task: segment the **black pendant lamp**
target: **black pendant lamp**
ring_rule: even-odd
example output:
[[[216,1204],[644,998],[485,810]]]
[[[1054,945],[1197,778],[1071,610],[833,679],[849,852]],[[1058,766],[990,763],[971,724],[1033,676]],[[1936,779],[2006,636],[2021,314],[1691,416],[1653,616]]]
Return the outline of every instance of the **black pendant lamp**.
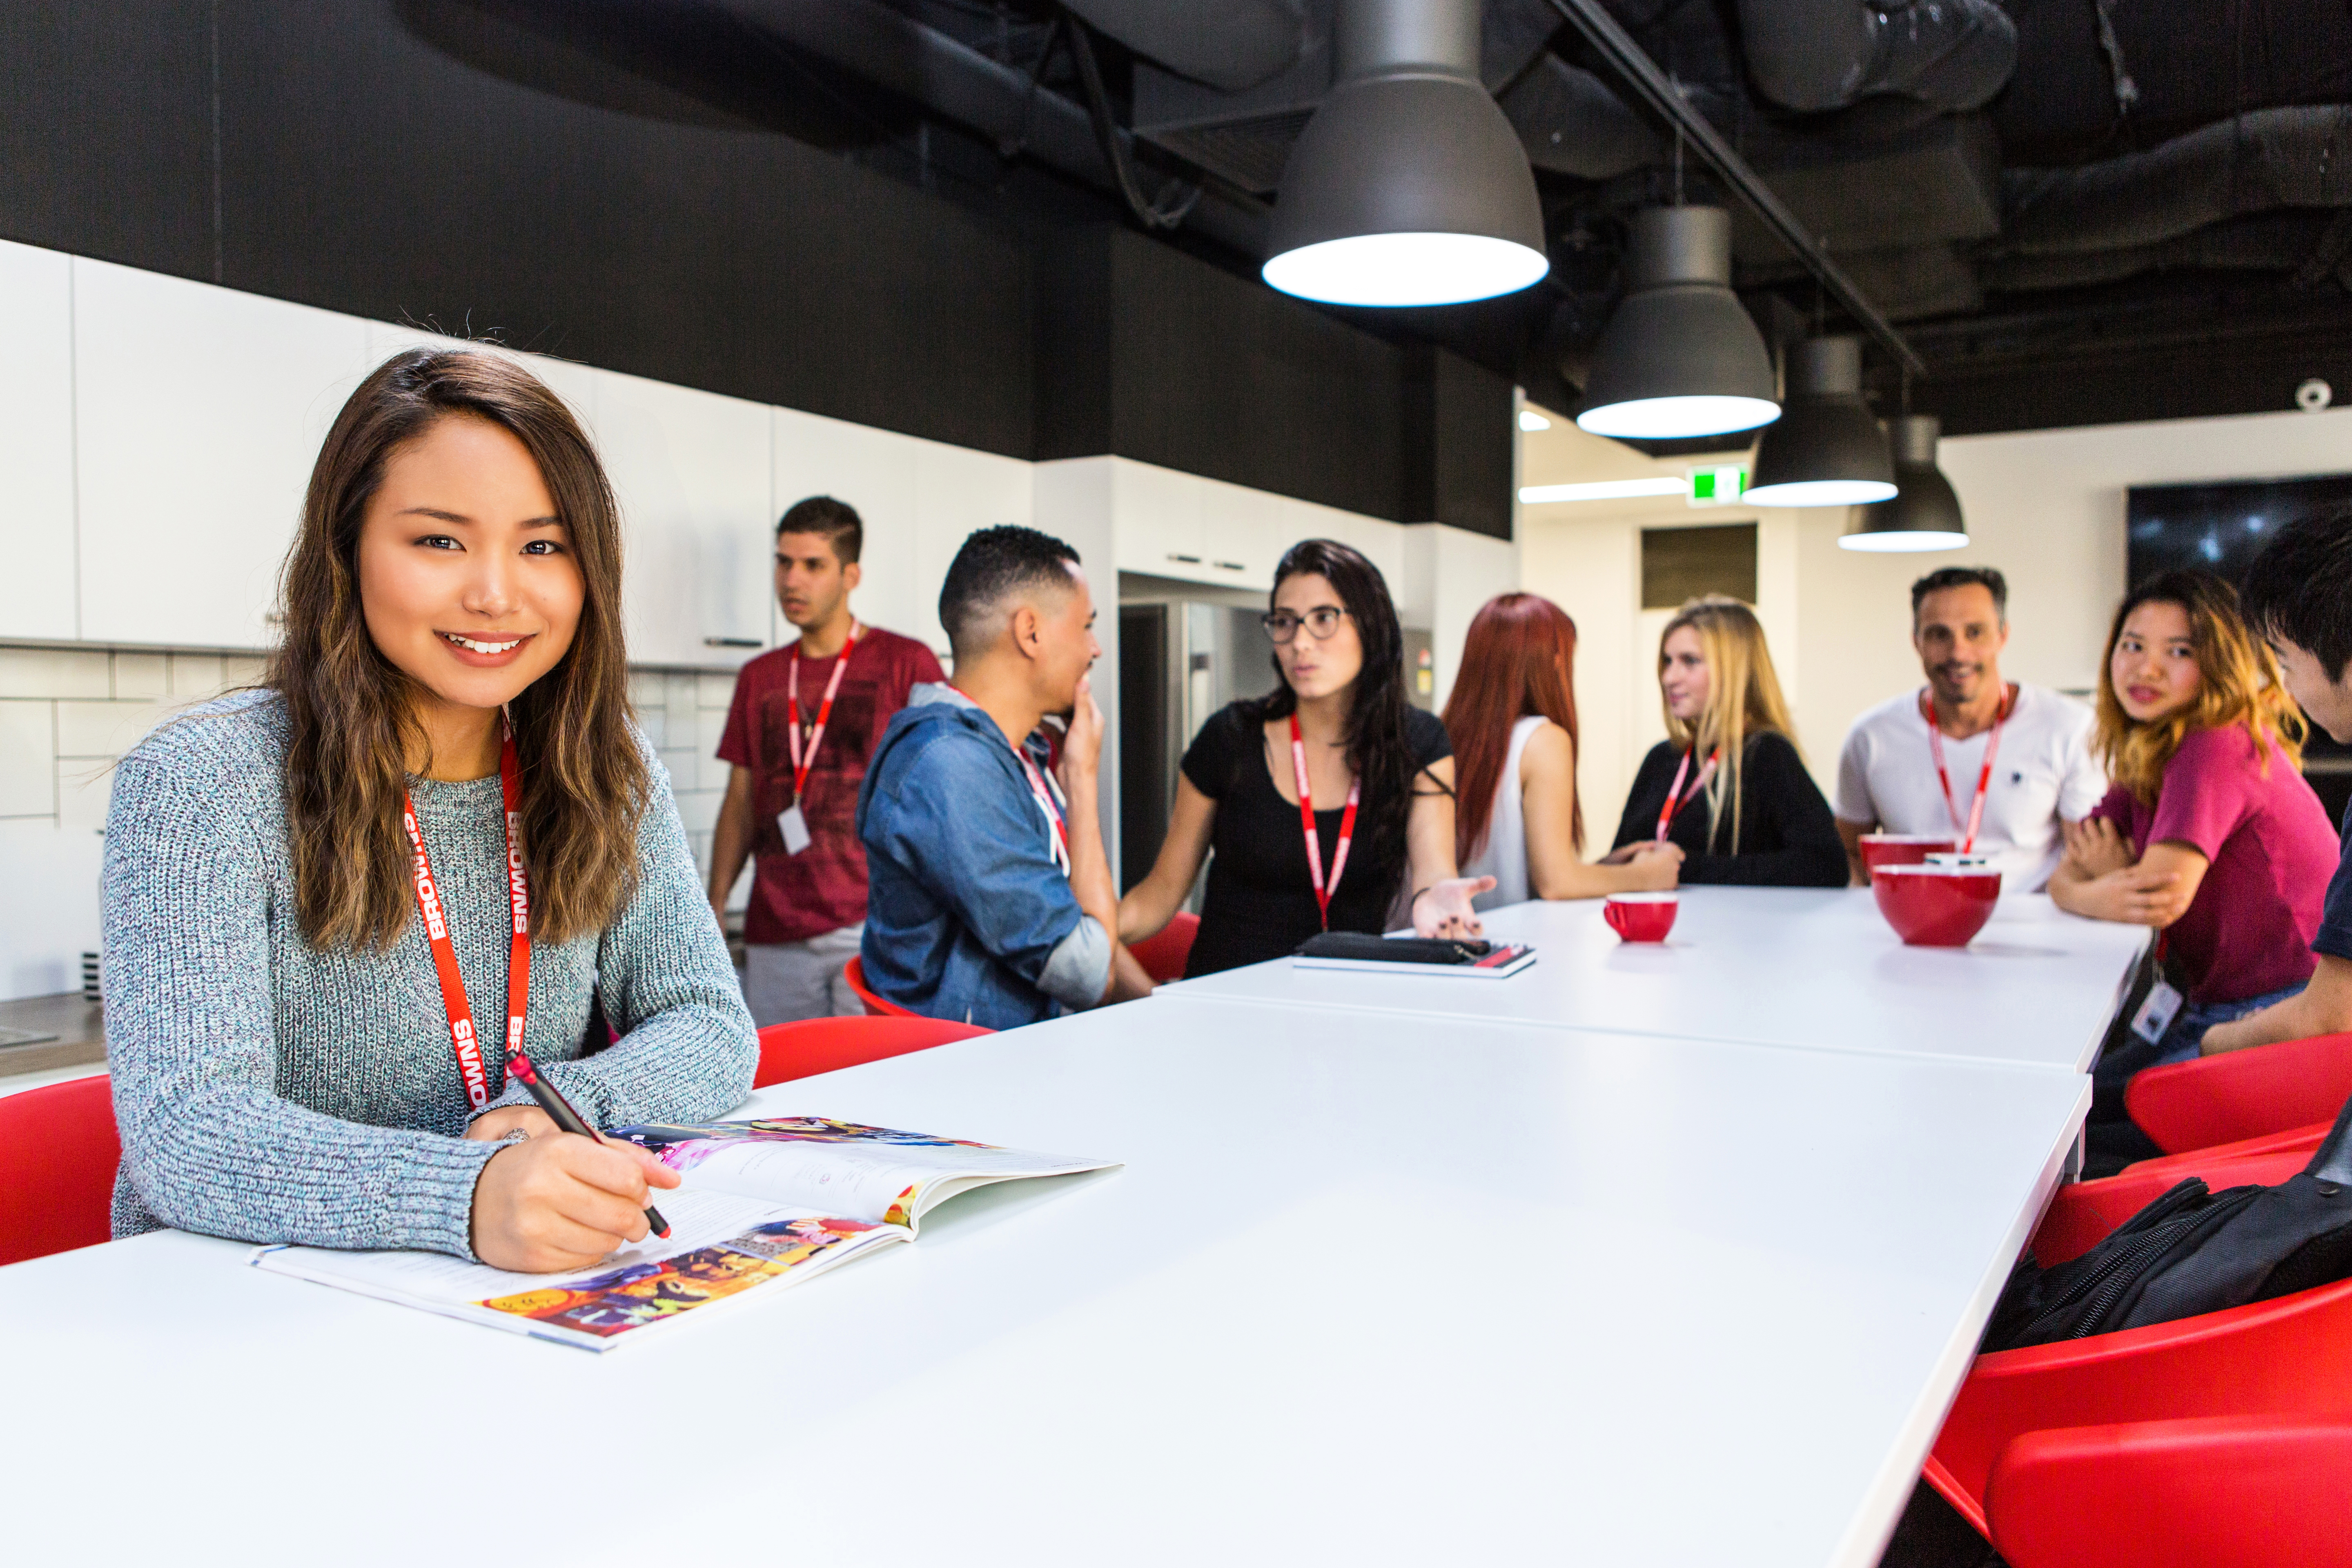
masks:
[[[1493,297],[1529,287],[1549,271],[1540,203],[1518,136],[1479,79],[1481,8],[1478,0],[1340,0],[1334,29],[1339,81],[1319,105],[1287,158],[1272,221],[1265,282],[1284,292],[1328,303],[1391,307],[1444,304]]]
[[[1843,549],[1877,552],[1919,552],[1963,548],[1969,542],[1957,494],[1936,463],[1940,421],[1931,416],[1906,416],[1889,423],[1897,493],[1892,500],[1866,507],[1858,515],[1858,525],[1837,541]]]
[[[1753,481],[1741,499],[1761,506],[1806,508],[1863,505],[1890,500],[1897,494],[1887,437],[1862,397],[1862,350],[1858,337],[1828,336],[1798,342],[1790,353],[1783,416],[1764,429],[1755,459]]]
[[[1627,291],[1596,343],[1579,426],[1591,433],[1618,437],[1673,439],[1751,429],[1780,416],[1770,361],[1760,333],[1731,291],[1730,216],[1726,209],[1709,206],[1645,208],[1633,217],[1626,258]]]

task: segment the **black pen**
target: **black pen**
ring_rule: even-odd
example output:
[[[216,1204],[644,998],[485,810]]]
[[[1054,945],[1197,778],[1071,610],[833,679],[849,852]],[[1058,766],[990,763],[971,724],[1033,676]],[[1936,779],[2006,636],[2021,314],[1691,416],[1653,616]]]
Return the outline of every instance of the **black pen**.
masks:
[[[562,1131],[577,1134],[611,1147],[608,1141],[588,1125],[553,1087],[540,1078],[527,1055],[518,1050],[507,1058],[508,1073],[520,1080],[541,1109]],[[667,1240],[671,1235],[671,1226],[655,1207],[648,1205],[644,1211],[653,1236]]]

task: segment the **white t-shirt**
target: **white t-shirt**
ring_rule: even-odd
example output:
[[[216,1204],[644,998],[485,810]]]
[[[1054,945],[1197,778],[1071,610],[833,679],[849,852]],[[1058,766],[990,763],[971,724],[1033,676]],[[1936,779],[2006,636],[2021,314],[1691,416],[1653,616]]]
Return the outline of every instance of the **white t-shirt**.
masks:
[[[2087,705],[2045,689],[2020,682],[2017,702],[2003,726],[1976,847],[1993,856],[2009,890],[2039,891],[2044,887],[2063,849],[2059,819],[2079,820],[2096,807],[2109,785],[2104,769],[2089,750],[2094,716]],[[1954,831],[1953,810],[1965,824],[1992,731],[1962,740],[1942,739],[1952,794],[1949,805],[1937,774],[1927,721],[1920,710],[1921,687],[1867,710],[1856,719],[1841,751],[1834,811],[1847,824],[1874,824],[1885,832],[1934,835]]]

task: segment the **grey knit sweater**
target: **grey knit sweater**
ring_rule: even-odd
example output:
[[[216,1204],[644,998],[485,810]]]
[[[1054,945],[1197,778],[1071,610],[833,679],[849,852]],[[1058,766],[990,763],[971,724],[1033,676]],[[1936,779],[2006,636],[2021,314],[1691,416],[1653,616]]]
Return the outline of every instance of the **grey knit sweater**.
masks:
[[[122,1157],[112,1209],[118,1237],[168,1226],[229,1237],[352,1248],[420,1247],[469,1258],[469,1205],[479,1170],[502,1145],[461,1139],[470,1117],[422,922],[415,918],[387,952],[320,952],[305,944],[296,917],[282,795],[285,710],[274,693],[238,693],[163,726],[120,763],[105,840],[105,1020]],[[748,1095],[757,1048],[751,1023],[697,874],[664,768],[646,752],[656,791],[638,834],[638,889],[607,930],[562,944],[533,944],[526,1049],[591,1123],[707,1120],[730,1110]],[[462,784],[411,780],[411,793],[446,903],[462,978],[484,1037],[494,1105],[530,1103],[520,1085],[506,1083],[499,1051],[509,948],[501,787],[496,775]],[[598,986],[619,1043],[579,1060],[592,988]]]

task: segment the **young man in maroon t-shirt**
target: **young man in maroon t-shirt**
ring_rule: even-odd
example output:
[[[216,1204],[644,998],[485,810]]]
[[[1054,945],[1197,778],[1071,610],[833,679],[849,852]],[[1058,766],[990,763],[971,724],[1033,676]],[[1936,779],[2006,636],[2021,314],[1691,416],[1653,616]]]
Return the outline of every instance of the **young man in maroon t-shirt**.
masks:
[[[709,889],[712,909],[720,915],[748,855],[755,859],[755,879],[746,921],[746,1000],[757,1025],[862,1012],[842,973],[858,950],[866,908],[866,868],[854,817],[866,763],[892,716],[906,705],[911,686],[946,679],[935,657],[922,643],[856,621],[847,600],[861,578],[862,521],[851,507],[828,496],[800,500],[783,514],[776,531],[775,589],[784,616],[802,632],[797,642],[749,661],[740,671],[717,756],[733,765],[714,835]]]

